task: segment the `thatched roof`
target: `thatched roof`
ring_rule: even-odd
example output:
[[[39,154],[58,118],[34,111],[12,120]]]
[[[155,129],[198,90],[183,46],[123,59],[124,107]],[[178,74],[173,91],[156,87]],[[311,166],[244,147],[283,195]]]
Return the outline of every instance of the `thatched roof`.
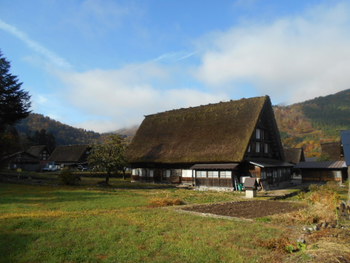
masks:
[[[268,96],[225,102],[190,108],[174,110],[146,116],[127,151],[127,156],[130,163],[166,163],[170,164],[179,163],[207,163],[230,162],[239,162],[243,160],[245,153],[262,111],[265,105],[271,108],[271,103]]]
[[[6,161],[7,162],[9,161],[17,163],[38,163],[39,161],[38,157],[31,154],[27,152],[23,151],[19,152],[17,152],[7,156],[2,159],[2,161]]]
[[[42,151],[46,149],[46,146],[44,145],[38,145],[36,146],[31,146],[28,150],[27,148],[26,152],[34,156],[39,158],[41,153],[42,153]]]
[[[295,164],[296,164],[300,162],[304,162],[305,160],[305,158],[303,148],[286,148],[284,149],[285,161]]]
[[[343,160],[342,155],[341,146],[341,142],[339,141],[337,142],[321,143],[322,154],[329,158],[329,160],[333,160],[334,161],[339,160]]]
[[[86,161],[85,154],[87,150],[88,150],[90,146],[88,145],[67,145],[65,146],[57,146],[53,152],[52,153],[48,160],[49,161],[60,163],[78,163],[82,161]]]

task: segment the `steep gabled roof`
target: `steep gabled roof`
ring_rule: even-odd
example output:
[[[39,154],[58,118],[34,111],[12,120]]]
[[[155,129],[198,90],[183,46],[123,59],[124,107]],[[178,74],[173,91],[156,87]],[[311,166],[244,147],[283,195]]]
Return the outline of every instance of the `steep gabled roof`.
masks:
[[[285,161],[296,164],[300,162],[305,162],[305,158],[303,148],[285,148],[284,151],[285,157]]]
[[[57,146],[53,152],[52,153],[48,160],[49,161],[61,163],[75,163],[80,162],[83,157],[90,146],[88,145],[68,145],[64,146]]]
[[[28,150],[27,148],[26,152],[34,156],[39,158],[42,151],[46,149],[46,146],[44,145],[38,145],[36,146],[31,146]]]
[[[225,102],[190,108],[174,110],[146,116],[127,151],[127,156],[130,163],[145,163],[149,162],[164,163],[205,163],[228,162],[239,162],[243,160],[245,153],[262,111],[265,105],[271,108],[271,103],[268,96]]]

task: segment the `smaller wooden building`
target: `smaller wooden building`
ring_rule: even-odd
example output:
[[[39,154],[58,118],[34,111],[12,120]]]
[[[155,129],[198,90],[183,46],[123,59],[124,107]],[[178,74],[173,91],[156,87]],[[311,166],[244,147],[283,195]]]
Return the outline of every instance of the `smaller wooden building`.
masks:
[[[53,152],[52,153],[48,160],[51,163],[56,163],[54,164],[59,165],[62,167],[71,166],[86,165],[88,156],[90,154],[91,148],[89,145],[67,145],[63,146],[57,146]]]
[[[347,175],[347,169],[346,165],[344,161],[326,161],[322,162],[301,162],[294,167],[295,169],[299,170],[302,175],[302,182],[321,182],[334,181],[342,183],[346,181],[348,176]]]
[[[8,164],[9,169],[15,169],[19,168],[26,171],[40,171],[45,165],[50,155],[50,153],[45,145],[38,145],[36,146],[32,146],[25,151],[18,152],[6,157],[5,160]]]

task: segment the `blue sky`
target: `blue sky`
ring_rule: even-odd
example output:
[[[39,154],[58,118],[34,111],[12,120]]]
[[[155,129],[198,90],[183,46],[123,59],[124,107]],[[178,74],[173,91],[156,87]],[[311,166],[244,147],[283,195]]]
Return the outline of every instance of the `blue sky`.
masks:
[[[269,95],[274,104],[290,104],[333,93],[349,88],[350,76],[350,1],[321,1],[287,0],[283,1],[261,0],[175,0],[130,0],[126,1],[106,0],[76,0],[72,1],[52,0],[0,0],[0,48],[3,54],[11,63],[11,72],[18,76],[23,86],[32,95],[32,111],[43,114],[70,125],[100,132],[110,131],[140,123],[145,115],[168,110],[254,96]]]

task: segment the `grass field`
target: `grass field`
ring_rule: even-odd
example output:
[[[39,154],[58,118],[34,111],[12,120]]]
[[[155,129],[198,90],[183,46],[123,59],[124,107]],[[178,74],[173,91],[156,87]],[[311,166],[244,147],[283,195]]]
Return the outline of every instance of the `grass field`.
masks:
[[[250,222],[204,217],[178,212],[174,209],[162,208],[153,208],[148,205],[153,198],[179,198],[187,204],[193,204],[240,200],[243,196],[230,192],[206,192],[169,188],[157,189],[156,185],[136,184],[113,178],[112,183],[116,188],[101,188],[86,186],[75,187],[51,186],[32,186],[0,183],[0,262],[197,262],[281,262],[289,260],[291,255],[259,245],[261,241],[280,238],[290,232],[291,228],[276,224],[268,223],[264,220],[257,220]],[[298,262],[306,262],[307,258],[302,253],[298,255]]]

